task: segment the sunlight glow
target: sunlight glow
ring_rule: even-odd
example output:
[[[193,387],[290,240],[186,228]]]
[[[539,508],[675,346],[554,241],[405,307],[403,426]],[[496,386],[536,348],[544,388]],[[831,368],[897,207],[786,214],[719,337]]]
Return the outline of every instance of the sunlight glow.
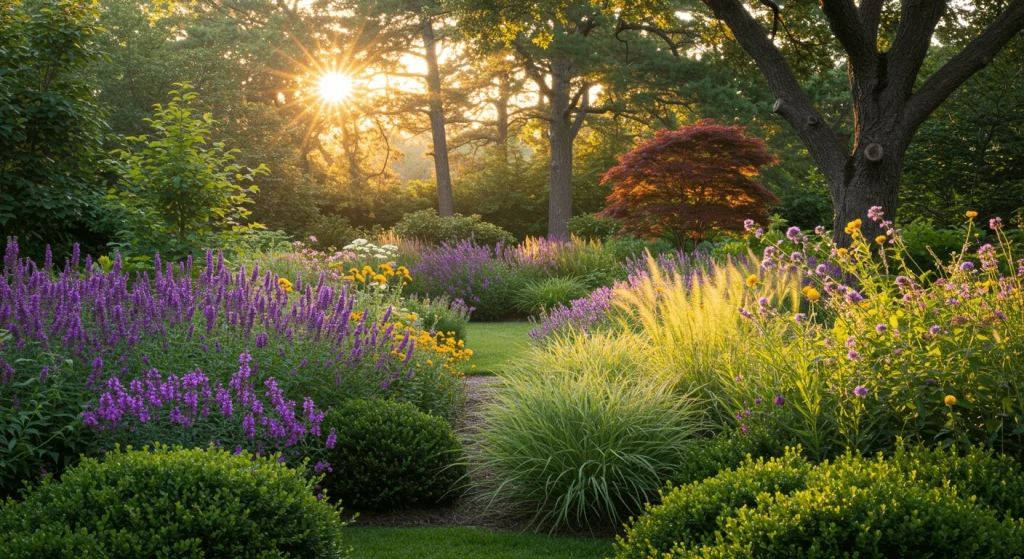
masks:
[[[321,77],[318,84],[319,94],[324,101],[330,103],[340,103],[348,99],[353,90],[353,83],[350,77],[338,72],[328,72]]]

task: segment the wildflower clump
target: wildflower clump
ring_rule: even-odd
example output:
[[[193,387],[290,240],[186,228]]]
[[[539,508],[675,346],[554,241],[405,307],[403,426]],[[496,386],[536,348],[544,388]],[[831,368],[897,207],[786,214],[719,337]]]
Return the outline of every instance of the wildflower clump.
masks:
[[[809,305],[798,317],[746,312],[755,333],[748,347],[763,362],[764,378],[752,374],[745,383],[724,383],[739,412],[743,403],[781,391],[794,405],[775,412],[775,419],[787,425],[812,455],[847,446],[865,452],[888,447],[895,434],[908,438],[962,445],[985,442],[1006,451],[1024,452],[1024,407],[1019,396],[1024,384],[1024,292],[1022,288],[1024,269],[1014,256],[1017,252],[1000,219],[990,222],[992,242],[975,244],[974,211],[966,214],[964,247],[948,261],[936,263],[938,275],[927,273],[909,255],[900,231],[877,206],[867,215],[882,232],[873,243],[864,241],[861,219],[850,221],[843,231],[853,239],[849,247],[837,246],[823,229],[811,234],[796,233],[765,247],[763,266],[798,270],[804,278],[802,292]],[[948,413],[955,405],[959,413]]]

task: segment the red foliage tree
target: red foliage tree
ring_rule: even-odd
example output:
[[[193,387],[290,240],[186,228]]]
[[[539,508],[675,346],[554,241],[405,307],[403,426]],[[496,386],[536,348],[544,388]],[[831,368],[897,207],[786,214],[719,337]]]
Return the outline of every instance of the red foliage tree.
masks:
[[[683,233],[694,239],[702,239],[710,229],[742,230],[746,218],[762,224],[768,219],[768,206],[778,203],[776,196],[755,180],[762,166],[777,163],[777,158],[767,152],[761,139],[745,136],[743,127],[720,125],[708,119],[675,131],[660,130],[653,139],[638,146],[619,158],[619,164],[605,173],[601,184],[613,183],[613,191],[607,198],[608,205],[599,215],[620,220],[624,232],[645,236],[660,236],[666,232]]]

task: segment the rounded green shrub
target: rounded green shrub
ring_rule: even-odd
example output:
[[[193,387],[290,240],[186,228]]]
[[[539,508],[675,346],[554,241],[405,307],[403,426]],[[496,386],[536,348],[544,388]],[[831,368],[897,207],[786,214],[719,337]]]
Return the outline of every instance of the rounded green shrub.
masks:
[[[301,471],[279,464],[275,457],[254,457],[246,453],[235,455],[222,450],[175,449],[159,446],[152,451],[114,450],[102,461],[87,459],[65,473],[60,483],[47,481],[29,490],[21,502],[9,500],[0,505],[0,556],[7,558],[150,557],[341,557],[344,552],[341,540],[342,521],[339,510],[314,495],[314,483]]]
[[[552,527],[567,526],[612,529],[654,497],[684,457],[688,446],[704,426],[694,401],[652,380],[632,379],[627,381],[598,367],[574,372],[549,372],[525,365],[507,372],[506,385],[486,412],[481,444],[483,458],[480,467],[502,481],[492,492],[493,501],[532,514],[535,523]]]
[[[847,455],[813,467],[791,450],[781,459],[751,461],[706,480],[670,490],[658,506],[648,506],[648,513],[633,521],[617,545],[617,559],[656,557],[772,558],[829,557],[1011,557],[1024,553],[1024,526],[1013,518],[1021,497],[1020,466],[981,450],[961,456],[942,450],[900,450],[888,460]]]
[[[440,217],[435,210],[429,209],[406,214],[394,227],[394,232],[401,237],[414,238],[426,243],[433,244],[449,243],[472,239],[480,246],[488,246],[502,243],[507,245],[515,242],[514,235],[496,225],[482,221],[479,215],[464,216],[460,214],[448,217]]]
[[[570,218],[567,225],[570,234],[586,239],[603,239],[615,234],[621,229],[621,225],[615,219],[599,217],[593,213],[585,213],[574,216]]]
[[[423,413],[410,404],[383,400],[360,400],[349,402],[330,412],[322,425],[323,429],[334,430],[338,439],[326,458],[333,470],[327,473],[322,483],[332,497],[339,498],[347,506],[361,510],[397,508],[414,505],[431,505],[457,498],[466,475],[461,443],[447,422],[441,418]]]
[[[514,297],[516,308],[520,311],[531,315],[550,310],[559,305],[567,305],[572,301],[584,297],[589,293],[585,284],[579,280],[569,277],[553,277],[535,281],[527,282],[517,289]]]

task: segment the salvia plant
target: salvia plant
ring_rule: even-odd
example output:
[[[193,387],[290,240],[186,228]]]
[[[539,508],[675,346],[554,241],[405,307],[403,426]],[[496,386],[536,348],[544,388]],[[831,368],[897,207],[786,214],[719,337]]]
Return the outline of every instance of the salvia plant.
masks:
[[[48,255],[42,266],[19,257],[17,240],[9,239],[0,284],[0,326],[6,340],[0,355],[0,396],[5,450],[0,451],[0,485],[6,486],[48,466],[53,470],[82,451],[81,446],[61,443],[89,436],[82,432],[82,411],[102,425],[100,411],[115,408],[85,407],[98,402],[104,390],[111,396],[133,395],[132,381],[157,382],[165,388],[187,381],[198,388],[205,382],[216,400],[218,384],[227,386],[238,371],[238,356],[247,355],[252,359],[253,381],[261,385],[271,378],[284,398],[300,402],[310,399],[326,410],[348,399],[378,397],[410,401],[422,410],[450,417],[459,401],[459,378],[433,350],[416,351],[420,325],[396,314],[386,295],[361,293],[329,282],[326,276],[285,278],[254,268],[229,269],[221,255],[207,254],[205,264],[198,267],[192,260],[163,264],[157,254],[154,274],[125,272],[120,258],[94,260],[75,251],[59,272]],[[184,377],[153,379],[154,370]],[[168,419],[173,408],[158,412]],[[400,317],[408,326],[396,326]]]

